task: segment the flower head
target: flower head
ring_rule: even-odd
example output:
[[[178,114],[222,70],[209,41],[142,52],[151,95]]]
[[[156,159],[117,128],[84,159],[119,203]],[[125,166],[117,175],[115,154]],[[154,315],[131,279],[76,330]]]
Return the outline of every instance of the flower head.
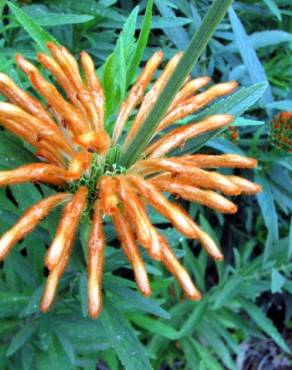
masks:
[[[198,240],[209,255],[218,260],[222,260],[223,256],[213,239],[197,225],[182,207],[168,199],[163,193],[168,193],[225,213],[235,213],[238,207],[223,195],[253,194],[261,190],[259,186],[241,177],[221,174],[214,170],[219,167],[236,168],[253,168],[257,165],[254,159],[232,154],[216,155],[199,154],[175,156],[174,151],[183,146],[187,140],[207,132],[227,127],[233,120],[232,115],[224,114],[210,116],[200,121],[172,127],[174,123],[201,109],[216,99],[232,92],[237,86],[236,82],[221,83],[205,89],[211,80],[207,77],[186,80],[163,118],[142,157],[127,169],[119,165],[119,153],[125,150],[134,138],[181,58],[181,53],[174,56],[168,63],[157,80],[148,88],[154,74],[163,58],[163,53],[159,50],[149,60],[121,106],[112,132],[108,133],[105,124],[105,97],[91,58],[86,52],[81,53],[82,76],[77,62],[65,47],[49,43],[50,56],[40,53],[38,57],[39,62],[48,70],[65,93],[66,100],[53,84],[46,80],[35,66],[18,54],[16,58],[18,66],[26,75],[34,88],[48,104],[46,108],[35,98],[20,88],[6,75],[0,73],[0,91],[10,102],[0,102],[0,122],[5,128],[33,146],[40,161],[7,171],[0,171],[0,186],[30,182],[45,183],[53,186],[57,193],[39,202],[26,211],[16,224],[0,238],[0,259],[4,259],[14,245],[30,232],[55,207],[62,204],[63,210],[54,239],[48,249],[44,264],[50,269],[40,309],[46,313],[53,303],[59,281],[68,263],[81,217],[85,211],[92,228],[88,240],[88,296],[90,317],[96,317],[102,308],[102,274],[104,262],[105,237],[103,227],[105,215],[111,218],[114,225],[123,250],[133,268],[138,288],[146,296],[151,295],[151,288],[139,247],[143,247],[151,258],[160,261],[174,276],[189,299],[198,300],[201,296],[187,272],[180,264],[165,237],[160,234],[149,219],[146,206],[150,206],[165,217],[179,232],[188,238]],[[124,128],[130,117],[134,119],[128,131]]]
[[[271,143],[274,148],[280,151],[290,153],[292,152],[292,112],[282,112],[274,116],[269,126],[269,130],[270,138]]]

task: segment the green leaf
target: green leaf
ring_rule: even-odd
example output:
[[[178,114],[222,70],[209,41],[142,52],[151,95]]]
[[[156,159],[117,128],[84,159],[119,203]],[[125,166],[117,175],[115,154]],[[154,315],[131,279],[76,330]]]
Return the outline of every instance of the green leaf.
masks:
[[[39,311],[39,306],[43,292],[44,287],[42,286],[41,286],[37,288],[29,299],[27,304],[20,313],[19,316],[21,318],[28,316],[34,313]]]
[[[152,368],[146,356],[145,351],[142,345],[138,340],[134,330],[125,319],[119,311],[115,308],[115,304],[109,299],[105,299],[104,308],[100,317],[100,320],[104,329],[107,334],[110,341],[124,367],[127,370],[150,370]]]
[[[37,15],[30,14],[29,12],[25,11],[29,17],[33,19],[38,25],[45,27],[52,27],[69,24],[77,24],[84,23],[90,21],[94,19],[94,16],[90,15],[82,14],[58,13],[44,12],[43,14]]]
[[[31,18],[21,9],[9,1],[7,1],[7,4],[18,22],[30,35],[34,41],[35,41],[42,51],[46,52],[47,50],[46,45],[49,41],[50,42],[58,43],[56,39],[51,36],[50,34],[43,30],[41,26]]]
[[[29,299],[29,296],[25,294],[14,292],[6,292],[2,291],[1,293],[0,291],[0,303],[1,301],[0,310],[0,318],[8,317],[17,315],[19,312],[23,307],[23,306],[27,304]]]
[[[271,274],[271,290],[272,294],[281,292],[282,289],[285,283],[285,277],[274,268],[273,267]]]
[[[199,335],[202,336],[209,345],[217,355],[218,357],[222,362],[228,369],[234,369],[235,367],[231,354],[228,348],[220,337],[214,329],[211,321],[210,320],[207,322],[203,322],[200,327],[199,330]],[[208,334],[212,331],[212,335]]]
[[[0,140],[0,168],[4,170],[12,169],[21,165],[29,163],[36,162],[37,158],[28,150],[24,147],[21,141],[13,135],[5,131],[1,131]]]
[[[143,152],[159,123],[165,114],[174,97],[189,73],[197,62],[204,49],[216,30],[216,28],[226,13],[228,8],[233,0],[215,0],[209,9],[207,14],[203,20],[199,29],[193,36],[187,49],[180,61],[172,76],[167,83],[153,107],[147,116],[144,123],[125,152],[121,155],[121,165],[128,166],[135,162],[142,152]]]
[[[267,318],[263,311],[254,304],[247,300],[243,298],[240,298],[239,301],[242,307],[256,324],[260,327],[259,328],[275,341],[285,352],[289,353],[290,351],[286,343],[277,329],[269,318]]]
[[[245,67],[250,77],[252,83],[262,82],[265,81],[268,85],[268,87],[261,99],[264,104],[271,102],[273,99],[270,86],[269,86],[267,77],[264,68],[261,63],[256,53],[249,40],[249,36],[247,35],[245,30],[240,20],[236,14],[232,7],[230,7],[229,11],[229,16],[234,35],[235,41],[237,45],[242,59]]]
[[[166,319],[170,319],[170,315],[156,303],[153,299],[145,298],[140,294],[131,289],[115,284],[109,284],[105,282],[105,287],[111,291],[115,295],[121,298],[126,301],[133,306],[137,310],[147,312]]]
[[[206,347],[202,345],[197,341],[193,339],[191,339],[191,342],[194,347],[202,359],[205,366],[204,365],[204,369],[213,370],[223,370],[222,366],[219,363],[213,355],[208,351]]]
[[[235,275],[226,282],[221,288],[217,287],[216,292],[217,294],[214,296],[215,300],[213,307],[214,310],[216,310],[227,304],[228,304],[233,297],[238,294],[238,292],[242,283],[242,278],[239,276]]]
[[[257,120],[242,118],[243,117],[238,117],[232,124],[232,126],[240,127],[253,126],[260,126],[266,124],[264,123],[266,122]]]
[[[263,1],[270,10],[276,17],[280,22],[282,19],[281,13],[275,1],[273,0],[263,0]]]
[[[194,304],[194,308],[191,313],[189,317],[187,318],[186,319],[178,334],[178,338],[184,337],[189,335],[194,332],[200,323],[201,320],[206,313],[208,302],[209,301],[206,298]]]
[[[36,329],[38,324],[38,322],[34,322],[28,324],[21,329],[12,339],[6,353],[8,357],[9,356],[10,356],[20,349],[30,338]]]
[[[105,63],[103,70],[103,79],[102,77],[106,98],[106,106],[107,116],[111,116],[115,111],[125,96],[127,87],[127,68],[134,52],[135,48],[135,37],[134,37],[137,18],[139,8],[136,6],[127,19],[123,26],[123,28],[119,35],[116,45],[112,54],[110,54]]]
[[[21,352],[21,361],[23,370],[30,370],[32,369],[32,365],[35,355],[35,350],[33,346],[29,343],[26,344],[26,345],[22,347]]]
[[[195,363],[196,365],[199,361],[198,355],[197,354],[194,348],[188,339],[186,339],[188,338],[180,340],[180,342],[181,346],[187,361],[188,367],[190,369],[192,369],[194,365]]]
[[[63,370],[72,370],[76,367],[73,367],[68,357],[64,351],[61,344],[58,339],[54,336],[47,351],[45,352],[39,352],[37,355],[37,370],[50,370],[54,369]]]
[[[129,63],[129,65],[127,69],[127,84],[128,86],[131,82],[139,65],[145,49],[147,44],[150,32],[152,15],[153,1],[155,0],[148,0],[148,1],[145,13],[141,30],[136,45],[135,51]]]
[[[289,261],[292,255],[292,217],[291,215],[290,224],[289,232],[288,243],[288,259]]]
[[[116,65],[119,66],[119,74],[114,78],[119,78],[120,82],[122,97],[123,98],[126,92],[127,85],[126,80],[128,76],[127,73],[127,66],[129,62],[132,58],[135,48],[135,37],[134,37],[139,7],[135,7],[127,19],[120,34],[118,39],[116,48],[114,52]]]
[[[59,340],[65,352],[70,360],[71,364],[74,365],[75,363],[75,352],[72,344],[70,340],[65,333],[59,330],[57,329],[59,328],[55,328],[55,333]]]
[[[87,278],[86,274],[81,274],[79,278],[79,292],[81,309],[83,316],[86,317],[88,316],[88,304],[87,285]]]
[[[278,240],[279,236],[278,221],[278,217],[272,192],[270,184],[267,178],[260,172],[258,172],[255,177],[255,182],[262,186],[262,191],[259,193],[257,195],[258,202],[261,209],[262,216],[264,220],[266,227],[269,232],[271,240],[270,241],[270,248],[266,248],[264,254],[264,261],[266,261],[272,251],[270,249],[273,243]]]
[[[163,337],[173,340],[177,339],[178,335],[178,332],[173,328],[171,326],[157,320],[155,320],[146,316],[137,314],[129,314],[128,316],[130,320],[131,321],[142,328],[147,330],[153,333],[161,335]]]

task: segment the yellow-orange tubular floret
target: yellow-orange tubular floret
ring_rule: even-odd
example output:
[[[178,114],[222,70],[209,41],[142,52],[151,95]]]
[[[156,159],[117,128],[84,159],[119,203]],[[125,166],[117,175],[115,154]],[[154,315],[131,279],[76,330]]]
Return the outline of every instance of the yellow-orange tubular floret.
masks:
[[[103,228],[104,214],[112,220],[122,249],[133,269],[138,288],[146,297],[151,294],[150,284],[139,246],[145,247],[146,254],[162,263],[175,278],[188,298],[198,300],[201,296],[187,272],[180,264],[167,241],[151,222],[147,212],[147,206],[152,207],[167,219],[185,237],[197,240],[213,259],[222,260],[223,255],[211,237],[198,226],[181,206],[172,202],[165,197],[164,192],[208,207],[224,213],[235,213],[238,207],[223,195],[254,194],[261,190],[257,184],[235,175],[224,175],[214,171],[219,167],[252,169],[258,164],[254,159],[232,154],[216,155],[201,154],[174,156],[186,141],[210,131],[223,129],[232,123],[234,117],[228,114],[218,114],[207,117],[202,120],[180,125],[174,128],[169,126],[201,109],[218,98],[230,93],[238,86],[234,81],[206,87],[211,81],[209,77],[187,78],[168,109],[157,130],[141,158],[129,168],[120,169],[118,163],[108,162],[112,148],[118,144],[121,151],[125,149],[135,137],[180,60],[182,55],[178,52],[168,63],[151,87],[148,87],[163,58],[163,53],[159,50],[149,60],[119,108],[116,121],[111,135],[106,131],[105,116],[105,96],[91,57],[85,52],[81,53],[81,72],[75,59],[65,47],[49,43],[50,56],[42,53],[38,54],[38,60],[44,68],[48,70],[65,94],[66,99],[52,83],[46,80],[35,66],[19,54],[16,58],[17,64],[27,77],[38,94],[44,98],[48,107],[22,89],[5,74],[0,73],[0,92],[10,102],[0,102],[0,125],[35,147],[35,156],[42,162],[30,163],[9,171],[0,171],[0,187],[29,182],[50,184],[58,192],[30,207],[12,228],[4,233],[0,239],[0,260],[4,259],[13,247],[46,217],[55,206],[65,204],[54,238],[47,252],[45,263],[49,273],[40,308],[45,312],[52,306],[57,290],[58,283],[68,263],[82,214],[86,211],[85,218],[91,225],[88,241],[87,259],[88,281],[88,311],[91,318],[96,318],[102,309],[102,278],[106,240]],[[134,120],[129,130],[124,129],[131,116]],[[161,131],[168,127],[167,134]],[[135,108],[138,113],[133,117]]]

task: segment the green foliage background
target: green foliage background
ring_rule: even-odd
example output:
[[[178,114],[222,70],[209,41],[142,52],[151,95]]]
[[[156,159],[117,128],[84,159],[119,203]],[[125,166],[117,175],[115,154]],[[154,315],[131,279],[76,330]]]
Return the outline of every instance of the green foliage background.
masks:
[[[236,359],[242,350],[241,344],[253,337],[270,337],[279,347],[283,354],[290,352],[284,333],[291,325],[292,185],[292,160],[288,153],[276,151],[269,142],[269,121],[279,111],[292,110],[292,8],[290,0],[235,1],[193,71],[193,76],[209,74],[216,82],[236,79],[242,87],[233,95],[220,101],[189,119],[200,118],[212,112],[227,112],[238,116],[235,122],[240,138],[234,143],[226,133],[215,137],[207,136],[188,142],[184,149],[191,153],[204,146],[205,151],[245,153],[258,159],[260,163],[256,172],[242,171],[245,176],[255,180],[264,187],[258,197],[239,197],[239,213],[227,217],[194,204],[183,204],[198,221],[218,242],[226,257],[224,264],[212,262],[196,244],[185,239],[153,213],[153,220],[166,236],[205,296],[199,303],[185,300],[174,281],[159,265],[146,259],[154,293],[152,299],[145,299],[136,291],[128,264],[119,249],[114,248],[115,234],[109,225],[106,230],[108,242],[104,278],[105,301],[103,313],[98,320],[92,321],[87,316],[85,239],[90,225],[82,224],[70,265],[61,282],[57,301],[50,314],[40,314],[38,306],[44,284],[43,257],[56,228],[57,212],[53,214],[33,233],[15,248],[0,268],[0,369],[26,370],[115,369],[173,369],[237,369]],[[36,62],[36,51],[44,50],[46,41],[53,38],[76,54],[84,49],[93,56],[107,96],[107,125],[111,128],[119,105],[139,69],[140,60],[145,61],[157,48],[162,48],[167,59],[179,50],[186,48],[212,1],[206,0],[164,0],[154,2],[152,21],[150,1],[144,18],[146,2],[141,0],[136,8],[134,1],[100,0],[59,0],[11,2],[0,0],[1,19],[0,26],[0,70],[15,79],[23,87],[30,88],[28,83],[15,67],[14,57],[18,52]],[[7,230],[25,209],[53,190],[46,187],[26,184],[0,189],[0,232]],[[29,148],[7,132],[0,131],[0,169],[10,169],[35,160]],[[278,315],[273,314],[275,307],[281,308]]]

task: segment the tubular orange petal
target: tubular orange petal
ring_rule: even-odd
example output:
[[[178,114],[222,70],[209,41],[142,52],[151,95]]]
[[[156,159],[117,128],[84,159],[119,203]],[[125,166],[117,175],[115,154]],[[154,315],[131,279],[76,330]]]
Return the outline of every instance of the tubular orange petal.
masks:
[[[156,190],[155,186],[139,177],[138,176],[128,175],[127,177],[135,186],[139,192],[146,200],[146,201],[165,217],[171,221],[175,228],[176,228],[183,234],[190,238],[195,239],[197,238],[197,227],[190,217],[186,213],[186,212],[177,205],[173,204],[164,197],[160,192]]]
[[[98,111],[99,117],[99,123],[96,122],[96,130],[98,131],[104,128],[104,113],[105,99],[104,94],[97,75],[95,71],[94,63],[91,58],[84,50],[81,54],[81,61],[83,69],[85,74],[88,87],[91,91],[93,95],[95,100],[95,104]]]
[[[91,152],[95,152],[99,154],[103,154],[106,152],[110,145],[110,139],[108,135],[105,131],[89,131],[79,136],[75,137],[74,142],[87,150]]]
[[[104,257],[105,239],[102,222],[102,218],[101,211],[99,205],[99,201],[97,200],[94,205],[94,213],[92,221],[92,225],[90,235],[88,241],[88,312],[90,317],[95,318],[98,316],[101,311],[102,307],[102,273],[103,271]]]
[[[32,182],[45,182],[51,184],[57,185],[61,185],[65,183],[67,179],[67,172],[63,169],[56,165],[39,163],[34,163],[36,164],[32,164],[21,166],[16,169],[7,171],[0,171],[0,186],[5,186],[9,185],[22,183],[31,181]]]
[[[162,262],[172,275],[174,275],[182,289],[188,298],[192,300],[196,300],[196,301],[201,299],[201,294],[195,286],[186,270],[182,266],[177,259],[167,242],[162,236],[161,238]]]
[[[35,88],[45,98],[52,108],[59,116],[63,117],[65,124],[69,126],[70,130],[76,135],[80,135],[88,131],[90,128],[84,119],[81,113],[72,105],[66,101],[58,91],[55,86],[48,82],[33,65],[20,55],[16,55],[16,60],[19,67],[28,77]]]
[[[141,106],[129,131],[126,138],[124,146],[127,147],[143,123],[147,115],[151,109],[154,105],[159,95],[169,79],[182,56],[182,53],[178,53],[170,60],[165,68],[162,72],[160,76],[153,85],[149,92],[147,93],[142,102]],[[161,57],[162,60],[162,54]]]
[[[193,138],[206,132],[212,131],[226,126],[230,124],[234,119],[234,117],[230,115],[217,115],[211,116],[199,122],[179,127],[162,136],[161,138],[156,141],[147,148],[146,153],[151,158],[156,158],[160,157],[164,155],[175,148],[184,144],[188,139]]]
[[[22,239],[36,227],[49,213],[52,209],[62,203],[70,200],[71,196],[72,195],[64,193],[60,193],[49,197],[39,202],[30,208],[26,211],[12,228],[2,235],[0,239],[0,260],[4,259],[11,249],[16,243]]]
[[[66,257],[67,254],[73,244],[76,232],[81,215],[86,206],[86,199],[88,192],[87,187],[81,186],[73,196],[71,201],[66,205],[63,211],[62,217],[60,221],[53,241],[51,245],[48,250],[45,261],[45,265],[51,270],[55,268],[62,259]]]
[[[142,71],[139,77],[132,87],[125,101],[122,103],[115,125],[112,138],[113,143],[116,143],[131,112],[141,101],[143,97],[143,93],[150,82],[153,75],[158,66],[161,62],[163,58],[163,53],[160,51],[158,51],[150,58],[145,67]]]
[[[91,165],[92,158],[92,154],[87,152],[79,152],[74,156],[69,165],[68,174],[68,178],[70,178],[70,180],[75,180],[79,178],[84,172],[88,171]]]
[[[255,194],[262,191],[262,190],[261,186],[257,184],[245,179],[241,177],[235,176],[228,176],[228,178],[238,186],[239,186],[244,194],[251,194],[249,195]]]
[[[109,176],[102,176],[99,181],[98,185],[99,189],[100,208],[104,213],[108,215],[112,215],[116,210],[119,202],[118,193],[118,189],[117,180],[115,177]]]
[[[66,84],[62,86],[68,95],[68,96],[72,103],[78,107],[80,111],[84,113],[84,117],[88,122],[88,126],[91,126],[92,129],[97,127],[100,122],[99,112],[96,106],[94,97],[91,91],[87,89],[80,76],[78,64],[75,59],[72,55],[66,48],[62,46],[58,46],[54,44],[49,42],[48,47],[57,62],[57,64],[61,70],[64,74],[66,79]],[[55,71],[51,70],[53,76]]]
[[[131,172],[154,173],[158,171],[169,171],[175,176],[182,178],[187,182],[196,186],[209,189],[214,189],[219,190],[228,195],[237,195],[241,193],[241,189],[235,183],[228,179],[228,177],[216,172],[209,172],[196,167],[191,164],[187,163],[183,163],[177,158],[171,158],[167,158],[151,159],[137,162],[135,166],[132,167]]]
[[[159,190],[169,192],[181,197],[189,201],[194,202],[205,205],[209,207],[219,211],[223,213],[233,213],[237,212],[237,206],[226,198],[215,192],[211,191],[202,190],[193,186],[184,183],[179,181],[175,178],[171,180],[155,180],[151,181]]]
[[[198,154],[193,155],[181,157],[180,156],[179,160],[185,161],[190,163],[195,166],[202,168],[213,168],[217,167],[234,168],[253,168],[257,166],[257,161],[256,159],[235,154],[212,155]]]
[[[74,107],[75,105],[87,120],[86,113],[86,112],[84,108],[78,99],[78,96],[76,92],[74,87],[68,79],[66,74],[59,65],[53,58],[42,53],[38,53],[38,61],[48,70],[49,70],[54,77],[58,83],[63,89],[65,91],[68,98],[68,99],[73,103]]]
[[[187,82],[181,89],[177,94],[174,99],[167,112],[167,113],[171,112],[174,108],[184,103],[184,101],[203,87],[204,87],[210,83],[211,79],[207,76],[203,77],[200,77]]]
[[[40,305],[40,310],[45,313],[48,312],[52,305],[53,305],[57,290],[58,283],[60,279],[62,274],[59,268],[58,270],[57,268],[50,272],[50,273],[48,277],[42,299]]]
[[[138,248],[135,241],[131,228],[125,217],[123,215],[121,211],[118,208],[117,211],[112,215],[112,219],[116,229],[119,238],[121,242],[122,248],[134,270],[135,278],[138,287],[143,295],[147,296],[151,295],[151,290],[145,266]]]
[[[160,131],[180,119],[182,119],[204,107],[216,99],[225,95],[229,94],[237,87],[237,83],[234,81],[230,81],[230,82],[218,84],[211,87],[206,91],[188,99],[184,104],[180,105],[169,113],[161,122],[156,132]]]
[[[37,99],[34,98],[16,85],[13,80],[6,75],[0,72],[0,91],[8,100],[17,105],[27,112],[43,121],[45,121],[51,124],[54,123],[52,118]]]
[[[152,258],[160,260],[160,243],[157,232],[151,223],[149,219],[145,208],[142,202],[132,189],[130,185],[127,180],[120,177],[119,180],[119,194],[121,199],[127,216],[133,226],[134,231],[135,229],[136,236],[141,245],[147,249]]]
[[[5,124],[7,121],[9,125],[9,123],[14,122],[18,127],[22,126],[28,131],[24,138],[30,143],[29,135],[34,134],[37,136],[35,140],[37,144],[42,138],[50,142],[55,144],[57,150],[65,151],[65,153],[71,154],[72,150],[63,134],[54,123],[50,123],[39,119],[34,117],[26,112],[20,108],[12,104],[4,102],[0,102],[0,121]],[[6,128],[10,129],[9,127]]]

